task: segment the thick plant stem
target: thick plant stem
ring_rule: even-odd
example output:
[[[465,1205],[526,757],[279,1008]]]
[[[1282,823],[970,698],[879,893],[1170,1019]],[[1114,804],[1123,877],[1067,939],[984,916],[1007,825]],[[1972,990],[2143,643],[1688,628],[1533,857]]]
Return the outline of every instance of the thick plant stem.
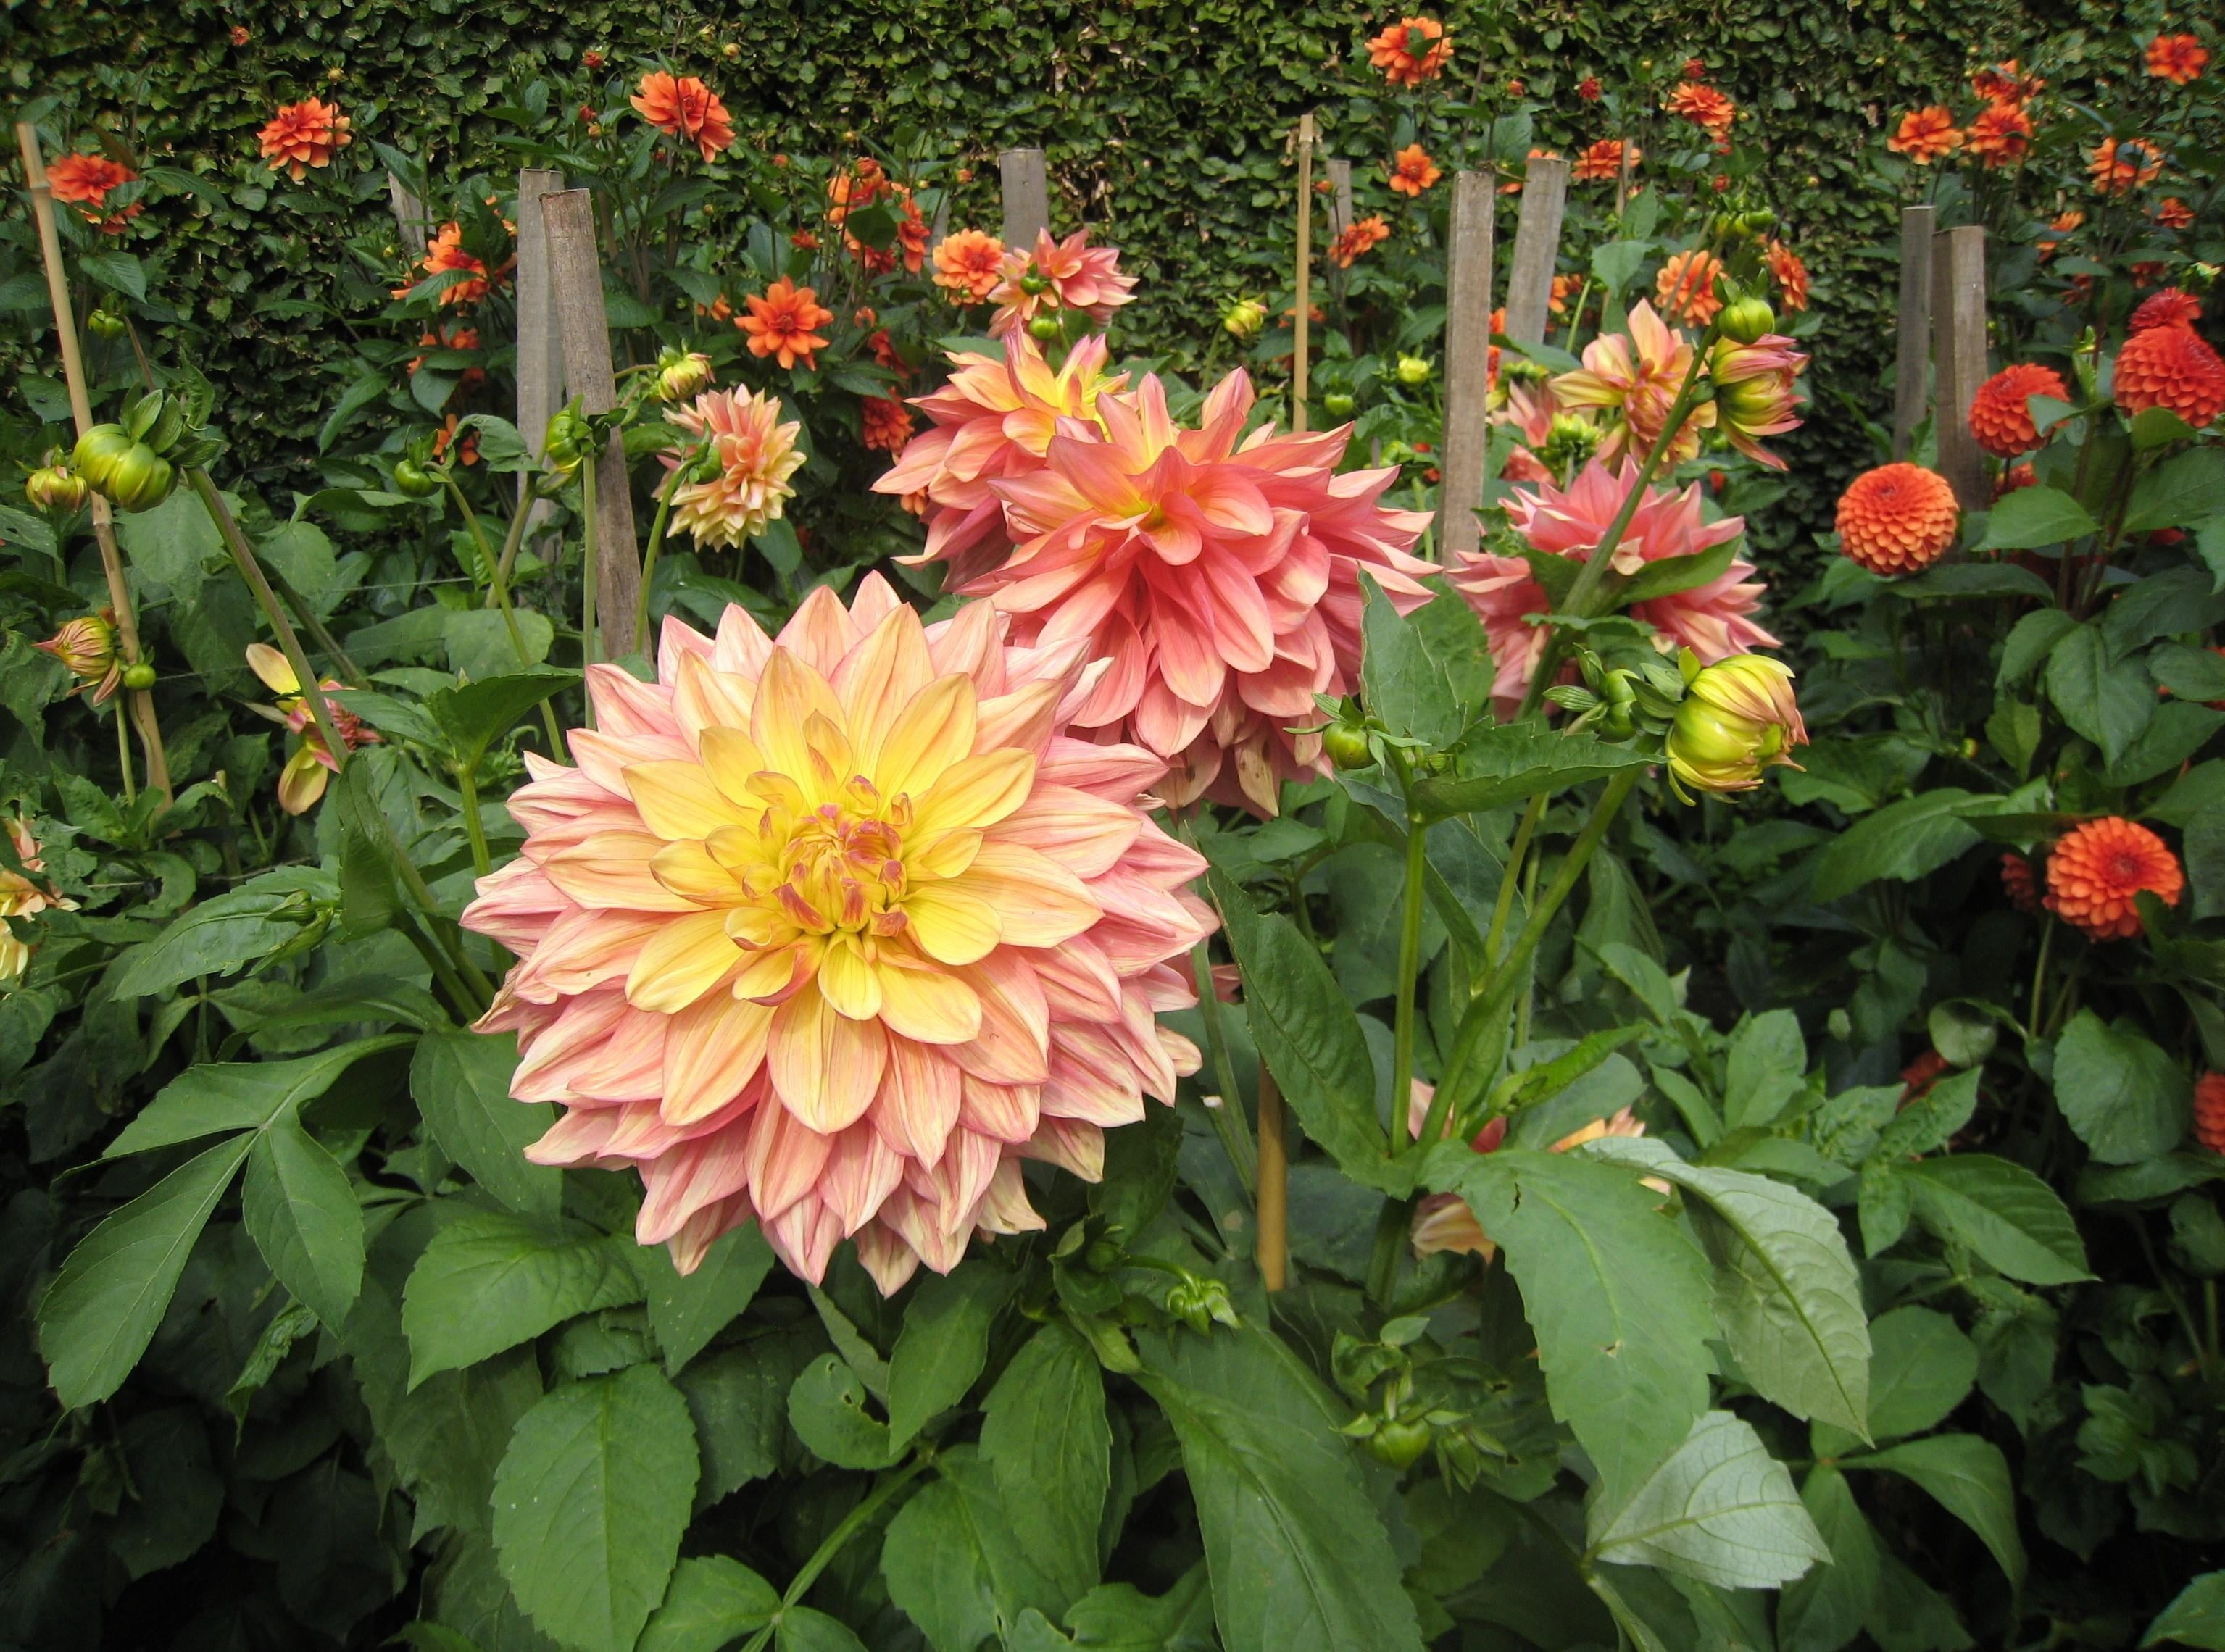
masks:
[[[1412,1080],[1417,978],[1420,968],[1420,940],[1423,908],[1426,820],[1410,807],[1407,817],[1395,1008],[1391,1134],[1394,1147],[1403,1148],[1410,1139],[1408,1122]],[[1411,775],[1402,756],[1392,754],[1403,788],[1411,791]]]
[[[526,489],[512,517],[496,566],[504,591],[528,531],[532,508],[543,497],[539,478],[529,478]],[[488,603],[497,602],[494,585],[491,581]]]
[[[1491,921],[1484,941],[1483,956],[1487,970],[1495,961],[1529,846],[1550,803],[1550,793],[1540,792],[1527,805],[1510,847]],[[1474,991],[1481,991],[1483,982],[1474,983]]]
[[[927,1469],[932,1459],[923,1448],[911,1460],[860,1501],[825,1538],[783,1593],[782,1610],[797,1605],[820,1576],[853,1538],[880,1513],[897,1494]],[[763,1652],[778,1630],[778,1614],[745,1644],[745,1652]]]
[[[644,551],[637,617],[637,635],[644,649],[650,647],[650,604],[653,575],[673,510],[673,495],[676,491],[679,476],[694,462],[695,455],[691,453],[667,479],[659,494],[657,508]]]
[[[475,870],[481,878],[488,876],[493,870],[490,848],[481,817],[477,782],[476,765],[469,765],[456,771],[464,821],[472,851]]]

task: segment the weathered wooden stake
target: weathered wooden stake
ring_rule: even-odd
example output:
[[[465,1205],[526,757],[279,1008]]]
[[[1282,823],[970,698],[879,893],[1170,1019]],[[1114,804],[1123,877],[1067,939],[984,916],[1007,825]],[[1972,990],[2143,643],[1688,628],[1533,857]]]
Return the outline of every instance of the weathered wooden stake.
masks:
[[[1300,118],[1297,133],[1298,199],[1294,282],[1295,291],[1291,428],[1297,432],[1306,431],[1309,351],[1312,202],[1312,161],[1315,139],[1314,117],[1309,112]]]
[[[528,450],[537,461],[542,455],[549,419],[563,403],[563,355],[551,297],[548,248],[542,209],[542,197],[565,188],[561,171],[529,168],[519,174],[517,210],[517,426]],[[545,519],[551,509],[546,502],[536,507],[529,531]],[[521,475],[518,488],[522,498],[529,478]]]
[[[390,172],[388,178],[390,205],[405,253],[413,263],[424,253],[430,238],[430,219],[425,205],[404,184],[398,176]]]
[[[1007,247],[1032,248],[1040,232],[1051,227],[1045,152],[1039,149],[1015,149],[1001,152],[998,157],[1004,206],[1003,237]]]
[[[566,383],[590,415],[611,410],[618,402],[591,196],[584,188],[547,193],[542,199],[555,314],[562,347]],[[634,652],[641,570],[622,435],[614,431],[596,462],[595,510],[599,574],[596,605],[600,616],[600,659],[617,660]]]
[[[1488,365],[1496,197],[1493,177],[1487,172],[1461,171],[1455,174],[1448,232],[1443,434],[1436,538],[1440,560],[1451,565],[1461,553],[1474,551],[1480,540],[1475,512],[1481,500],[1487,437]]]
[[[1258,1072],[1258,1179],[1256,1206],[1255,1256],[1265,1288],[1272,1294],[1285,1288],[1288,1258],[1287,1235],[1288,1166],[1284,1103],[1273,1077],[1263,1060]]]
[[[1353,220],[1354,206],[1351,161],[1345,160],[1324,157],[1324,167],[1332,186],[1332,225],[1334,232],[1340,237],[1349,230]]]
[[[1985,232],[1981,226],[1962,226],[1934,237],[1931,290],[1936,389],[1934,423],[1941,473],[1947,478],[1963,510],[1983,510],[1990,502],[1982,454],[1968,428],[1968,408],[1987,373]]]
[[[1520,205],[1506,305],[1506,337],[1519,344],[1538,344],[1544,340],[1570,171],[1567,160],[1534,155],[1528,160]]]
[[[1937,213],[1935,206],[1926,205],[1905,207],[1901,214],[1900,270],[1897,325],[1897,351],[1892,457],[1896,461],[1908,458],[1915,431],[1926,415],[1932,319],[1933,240]]]

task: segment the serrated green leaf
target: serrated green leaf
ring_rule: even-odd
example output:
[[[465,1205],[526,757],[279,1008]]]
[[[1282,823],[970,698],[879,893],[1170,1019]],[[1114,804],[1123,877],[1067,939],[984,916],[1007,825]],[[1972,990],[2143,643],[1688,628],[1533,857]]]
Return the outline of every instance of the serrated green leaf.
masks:
[[[2225,1649],[2225,1571],[2207,1573],[2191,1580],[2148,1627],[2139,1644],[2144,1649],[2168,1643],[2211,1649]]]
[[[197,976],[227,974],[296,939],[315,904],[338,902],[339,889],[330,875],[314,868],[282,868],[254,877],[237,889],[202,902],[172,922],[157,939],[131,953],[110,983],[110,991],[117,998],[142,997],[168,990]]]
[[[532,1164],[523,1152],[555,1122],[552,1104],[517,1101],[509,1092],[518,1059],[516,1036],[442,1029],[428,1032],[420,1041],[409,1069],[411,1094],[440,1148],[504,1206],[521,1214],[552,1220],[558,1214],[562,1195],[562,1173],[557,1168]]]
[[[192,1067],[166,1086],[105,1149],[103,1157],[114,1158],[181,1143],[220,1132],[262,1129],[282,1114],[296,1113],[306,1102],[321,1095],[358,1059],[412,1042],[410,1035],[390,1035],[354,1041],[306,1057],[281,1061],[206,1064]]]
[[[1972,1530],[1988,1548],[2013,1585],[2020,1585],[2025,1570],[2025,1555],[2017,1522],[2014,1491],[2006,1460],[1998,1447],[1975,1435],[1955,1434],[1916,1439],[1866,1456],[1841,1459],[1841,1468],[1893,1472],[1914,1482]]]
[[[1961,1154],[1895,1168],[1894,1179],[1910,1188],[1915,1212],[1939,1235],[1964,1244],[2003,1274],[2030,1284],[2070,1284],[2089,1277],[2082,1241],[2070,1213],[2049,1185],[2022,1167],[1987,1155]]]
[[[1526,722],[1474,731],[1460,743],[1455,775],[1417,782],[1413,801],[1430,821],[1506,807],[1544,792],[1556,792],[1612,775],[1621,769],[1658,763],[1659,757],[1582,734],[1563,734]]]
[[[1922,1433],[1943,1421],[1968,1396],[1976,1379],[1979,1364],[1978,1348],[1948,1316],[1919,1305],[1903,1305],[1878,1318],[1870,1326],[1873,1354],[1868,1416],[1872,1437],[1883,1440]]]
[[[689,1558],[678,1563],[662,1600],[643,1630],[635,1652],[718,1652],[769,1623],[780,1609],[781,1596],[763,1577],[729,1556],[717,1555]]]
[[[1588,1524],[1591,1554],[1599,1562],[1619,1565],[1652,1565],[1727,1588],[1777,1587],[1830,1558],[1784,1465],[1771,1457],[1751,1426],[1728,1412],[1709,1411],[1695,1422],[1685,1442],[1617,1505],[1602,1499],[1594,1504]]]
[[[257,1136],[249,1160],[242,1205],[246,1228],[275,1275],[330,1329],[343,1326],[361,1287],[365,1256],[363,1213],[349,1177],[329,1152],[307,1133],[292,1113],[282,1113]]]
[[[503,1212],[472,1211],[451,1221],[435,1235],[413,1268],[405,1288],[401,1325],[409,1342],[412,1389],[436,1372],[466,1366],[543,1332],[574,1315],[641,1301],[640,1282],[614,1247],[622,1243],[583,1231],[570,1233]]]
[[[945,1275],[930,1275],[921,1282],[906,1307],[903,1326],[891,1351],[889,1367],[889,1431],[891,1446],[906,1446],[928,1421],[960,1402],[986,1364],[991,1326],[1011,1285],[1011,1276],[977,1261]]]
[[[1842,1473],[1835,1466],[1826,1465],[1812,1469],[1802,1488],[1802,1502],[1829,1554],[1830,1560],[1784,1586],[1776,1618],[1779,1652],[1838,1652],[1857,1636],[1874,1609],[1879,1591],[1880,1568],[1876,1535],[1856,1503]]]
[[[2099,628],[2089,623],[2067,633],[2050,653],[2044,680],[2050,698],[2070,728],[2101,748],[2105,760],[2119,760],[2146,726],[2156,708],[2156,697],[2144,667],[2136,659],[2111,660]]]
[[[777,1259],[755,1223],[730,1231],[713,1243],[693,1273],[680,1275],[664,1246],[643,1248],[633,1259],[645,1277],[650,1320],[669,1376],[676,1376],[720,1332],[747,1307]]]

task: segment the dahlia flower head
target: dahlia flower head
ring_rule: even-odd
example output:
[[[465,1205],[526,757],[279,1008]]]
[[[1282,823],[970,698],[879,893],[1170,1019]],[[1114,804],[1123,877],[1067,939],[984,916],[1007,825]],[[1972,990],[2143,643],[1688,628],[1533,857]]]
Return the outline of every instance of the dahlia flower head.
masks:
[[[801,422],[780,422],[781,402],[764,392],[713,390],[699,394],[689,406],[669,410],[667,419],[703,442],[719,468],[707,478],[681,484],[673,493],[673,527],[707,548],[739,548],[783,516],[786,502],[795,495],[790,479],[805,460],[797,445]]]
[[[1547,632],[1525,617],[1550,612],[1553,603],[1525,559],[1480,551],[1463,554],[1448,582],[1465,598],[1484,626],[1494,663],[1493,704],[1502,718],[1516,712],[1547,645]],[[1634,604],[1629,613],[1654,629],[1656,646],[1666,654],[1689,647],[1704,665],[1778,642],[1754,617],[1765,591],[1752,563],[1734,560],[1717,578],[1689,590]],[[1598,548],[1639,478],[1637,462],[1626,457],[1616,470],[1594,459],[1564,491],[1550,482],[1513,491],[1506,506],[1512,530],[1532,550],[1584,561]],[[1699,484],[1682,490],[1649,489],[1610,557],[1616,573],[1633,574],[1651,561],[1701,553],[1743,534],[1742,516],[1703,522]]]
[[[1033,249],[1011,249],[1005,256],[1003,279],[988,296],[998,307],[990,326],[991,336],[1004,339],[1021,331],[1038,313],[1074,310],[1083,313],[1095,329],[1103,330],[1116,310],[1132,301],[1136,278],[1119,273],[1118,249],[1087,246],[1086,229],[1055,243],[1047,229],[1039,230]],[[1023,283],[1032,275],[1045,283],[1040,292],[1029,292]]]
[[[1554,395],[1563,408],[1600,410],[1606,434],[1598,456],[1609,464],[1627,453],[1643,456],[1659,438],[1691,364],[1694,346],[1683,332],[1670,327],[1651,304],[1641,299],[1626,315],[1626,335],[1603,332],[1584,349],[1582,368],[1561,374],[1553,380]],[[1682,463],[1698,456],[1702,431],[1715,427],[1718,415],[1715,404],[1708,401],[1689,413],[1665,455],[1670,463]]]
[[[1199,1054],[1155,1016],[1195,1000],[1177,959],[1214,925],[1187,886],[1204,864],[1147,819],[1163,762],[1135,746],[1078,740],[1068,731],[1102,673],[1080,642],[1016,644],[1011,618],[981,603],[929,627],[878,576],[868,576],[850,608],[821,588],[775,638],[732,607],[712,639],[668,618],[654,683],[605,664],[588,669],[598,729],[570,735],[576,768],[529,757],[529,779],[509,805],[528,833],[520,858],[483,880],[463,921],[519,955],[480,1029],[519,1035],[512,1095],[564,1110],[527,1156],[542,1164],[638,1168],[645,1191],[636,1235],[692,1271],[719,1235],[752,1219],[792,1271],[816,1282],[846,1237],[884,1292],[897,1290],[921,1263],[948,1272],[973,1235],[1040,1229],[1021,1180],[1020,1160],[1040,1158],[1094,1180],[1102,1172],[1103,1130],[1141,1118],[1146,1094],[1167,1102]]]

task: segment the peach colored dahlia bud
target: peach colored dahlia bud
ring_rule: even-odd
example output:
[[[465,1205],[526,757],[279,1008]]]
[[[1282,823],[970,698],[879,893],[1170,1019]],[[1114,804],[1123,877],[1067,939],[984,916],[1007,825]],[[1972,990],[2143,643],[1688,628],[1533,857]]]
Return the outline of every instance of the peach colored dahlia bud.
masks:
[[[789,480],[804,462],[796,441],[802,427],[799,422],[779,423],[782,403],[764,392],[711,391],[701,394],[688,408],[670,410],[669,421],[703,439],[718,469],[708,478],[681,483],[674,494],[673,527],[707,548],[742,546],[783,514],[785,503],[795,493]]]
[[[1672,782],[1678,788],[1725,793],[1757,788],[1766,768],[1776,765],[1800,767],[1790,756],[1791,747],[1807,743],[1806,731],[1791,687],[1794,674],[1775,659],[1742,654],[1698,671],[1689,682],[1665,745]]]
[[[669,347],[660,354],[656,387],[660,400],[669,403],[691,400],[712,384],[715,377],[710,358],[700,352],[683,352]]]
[[[775,639],[732,606],[713,640],[667,619],[654,683],[605,664],[588,669],[599,729],[570,736],[576,769],[529,756],[529,780],[509,805],[528,833],[520,858],[485,879],[463,921],[519,955],[481,1028],[520,1035],[513,1095],[565,1110],[527,1155],[542,1164],[636,1166],[646,1189],[636,1232],[690,1271],[721,1232],[753,1219],[789,1268],[815,1282],[846,1237],[884,1292],[897,1288],[921,1263],[947,1273],[974,1233],[1041,1228],[1022,1187],[1019,1160],[1037,1157],[1097,1179],[1106,1128],[1140,1119],[1146,1094],[1168,1102],[1199,1054],[1154,1017],[1195,998],[1179,959],[1214,923],[1187,887],[1204,863],[1150,822],[1143,806],[1165,765],[1145,750],[1075,739],[1067,730],[1098,675],[1084,642],[1013,647],[1009,617],[981,602],[929,627],[874,574],[850,607],[818,588]]]
[[[63,623],[54,636],[33,645],[62,663],[77,680],[77,689],[92,688],[92,704],[105,705],[122,683],[123,662],[117,649],[113,609],[104,608],[97,614],[81,616]]]

